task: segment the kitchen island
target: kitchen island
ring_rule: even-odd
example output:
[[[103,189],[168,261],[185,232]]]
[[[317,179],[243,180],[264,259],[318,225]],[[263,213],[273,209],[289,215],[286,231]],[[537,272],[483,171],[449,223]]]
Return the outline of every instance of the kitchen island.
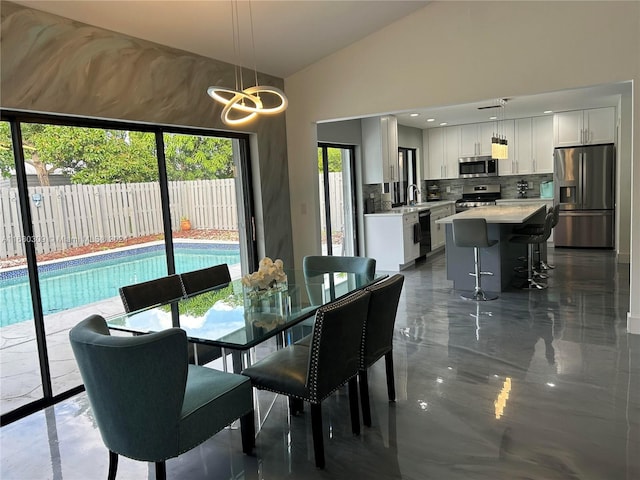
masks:
[[[543,202],[531,204],[521,205],[500,205],[472,208],[463,212],[436,221],[446,226],[446,250],[447,278],[453,281],[455,290],[474,290],[475,278],[468,273],[474,270],[474,256],[472,248],[464,248],[458,247],[454,244],[452,227],[454,218],[483,218],[487,221],[488,236],[489,240],[498,240],[497,244],[489,248],[480,248],[480,256],[482,271],[493,272],[493,276],[482,276],[482,288],[488,292],[501,292],[512,286],[516,272],[513,268],[523,266],[522,262],[519,257],[526,257],[527,253],[526,245],[510,242],[514,227],[529,223],[543,224],[547,206]]]

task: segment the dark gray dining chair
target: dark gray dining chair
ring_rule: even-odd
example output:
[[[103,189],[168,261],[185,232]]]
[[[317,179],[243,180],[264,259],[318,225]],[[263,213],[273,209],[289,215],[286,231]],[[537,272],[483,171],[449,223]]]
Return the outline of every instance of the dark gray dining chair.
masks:
[[[368,388],[368,382],[367,369],[384,356],[385,360],[388,398],[391,403],[396,400],[393,364],[393,334],[397,311],[405,277],[400,274],[395,274],[389,279],[366,288],[371,295],[369,303],[368,312],[363,341],[363,352],[359,374],[360,394],[364,425],[371,426],[371,418]]]
[[[364,326],[367,315],[370,293],[365,291],[360,291],[352,295],[318,308],[309,346],[294,344],[276,351],[242,372],[249,377],[254,387],[285,395],[300,402],[309,402],[311,406],[311,419],[315,461],[317,468],[324,468],[325,463],[322,420],[321,402],[339,388],[348,383],[352,430],[354,434],[359,434],[360,430],[357,387],[357,376],[361,359],[361,349]]]
[[[250,379],[244,376],[187,364],[187,340],[184,330],[174,328],[151,334],[131,337],[111,336],[104,318],[98,315],[92,315],[73,327],[69,333],[70,341],[96,422],[105,445],[109,451],[109,479],[115,479],[119,454],[137,460],[156,463],[156,479],[164,479],[166,475],[165,461],[197,446],[240,417],[243,452],[250,454],[255,444],[253,397]]]
[[[170,275],[147,281],[120,287],[119,292],[126,312],[131,312],[152,306],[158,305],[182,298],[184,294],[181,280],[179,275]]]
[[[180,274],[184,291],[186,295],[190,295],[206,289],[221,288],[225,287],[232,281],[227,263],[201,269]]]
[[[311,255],[303,257],[303,272],[306,283],[308,296],[312,305],[321,305],[323,301],[322,293],[313,282],[313,278],[328,273],[343,272],[357,274],[368,281],[373,280],[376,269],[376,260],[368,257],[350,256],[326,256]]]
[[[169,302],[183,298],[185,294],[181,276],[176,274],[163,277],[148,281],[121,287],[119,291],[125,310],[128,313],[156,305],[165,304]],[[188,343],[189,362],[201,365],[206,364],[221,357],[222,353],[220,347],[202,344]]]

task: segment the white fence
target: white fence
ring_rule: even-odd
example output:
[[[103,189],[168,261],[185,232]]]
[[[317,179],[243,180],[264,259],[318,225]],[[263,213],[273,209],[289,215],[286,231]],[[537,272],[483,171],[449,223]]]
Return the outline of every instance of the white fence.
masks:
[[[36,253],[42,254],[95,243],[113,242],[136,237],[163,233],[159,184],[155,182],[143,183],[97,185],[72,185],[49,187],[30,187],[29,192],[34,238],[24,238],[16,188],[0,188],[0,259],[25,255],[24,242],[30,241],[35,243]],[[181,217],[188,217],[194,229],[202,228],[224,230],[238,230],[235,185],[234,179],[169,182],[169,190],[172,230],[178,230]]]
[[[344,225],[344,198],[342,172],[329,172],[329,191],[331,210],[331,223],[333,234],[338,233],[337,228],[341,231]],[[326,231],[325,208],[324,185],[324,180],[321,173],[319,176],[319,184],[321,215],[321,228],[323,232]]]

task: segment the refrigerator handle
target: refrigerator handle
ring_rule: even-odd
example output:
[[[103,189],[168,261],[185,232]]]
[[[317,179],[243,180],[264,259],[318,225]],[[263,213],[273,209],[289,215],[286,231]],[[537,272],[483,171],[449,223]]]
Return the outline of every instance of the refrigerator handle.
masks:
[[[578,156],[579,170],[578,185],[576,203],[577,208],[582,209],[583,207],[584,173],[583,171],[584,167],[583,163],[584,161],[584,153],[579,153]]]

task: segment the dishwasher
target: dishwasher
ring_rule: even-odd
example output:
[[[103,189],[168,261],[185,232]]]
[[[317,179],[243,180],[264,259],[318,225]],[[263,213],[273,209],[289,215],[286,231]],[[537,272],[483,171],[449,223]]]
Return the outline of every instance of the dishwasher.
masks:
[[[424,256],[431,251],[431,238],[430,227],[431,221],[430,219],[431,213],[428,209],[424,211],[419,212],[419,221],[421,233],[420,244],[420,256]]]

